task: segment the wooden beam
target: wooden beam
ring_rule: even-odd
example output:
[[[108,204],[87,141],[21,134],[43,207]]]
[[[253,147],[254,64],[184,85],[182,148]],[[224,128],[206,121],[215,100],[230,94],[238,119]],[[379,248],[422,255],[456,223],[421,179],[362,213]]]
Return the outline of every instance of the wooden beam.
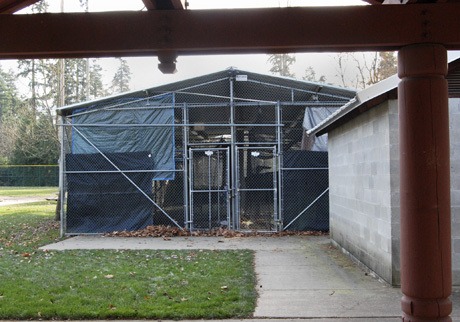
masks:
[[[142,0],[144,4],[148,10],[171,10],[173,9],[178,10],[185,9],[185,0]]]
[[[0,15],[0,58],[33,58],[131,56],[157,55],[160,51],[173,51],[180,55],[251,53],[368,51],[375,50],[395,50],[408,44],[419,43],[441,43],[449,50],[460,49],[460,4],[454,3],[440,4],[424,4],[376,6],[325,7],[216,10],[155,10],[144,12],[78,13],[18,15]]]
[[[11,14],[16,12],[39,1],[40,0],[2,0],[4,1],[0,1],[0,14]]]

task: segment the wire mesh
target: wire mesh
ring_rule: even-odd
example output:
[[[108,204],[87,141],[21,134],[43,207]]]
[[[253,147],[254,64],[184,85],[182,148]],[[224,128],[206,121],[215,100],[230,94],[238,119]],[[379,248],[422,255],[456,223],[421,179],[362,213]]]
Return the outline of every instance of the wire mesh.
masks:
[[[74,109],[64,117],[63,170],[63,231],[67,234],[139,229],[151,224],[174,225],[191,229],[212,229],[222,227],[244,230],[276,231],[281,229],[310,230],[328,230],[328,204],[327,139],[306,137],[306,130],[330,115],[351,98],[353,93],[324,85],[241,72],[230,69],[225,74],[213,75],[147,90],[147,97],[140,97],[132,94],[92,103]],[[75,168],[75,158],[84,163]]]
[[[0,186],[24,186],[26,187],[41,186],[58,187],[58,179],[59,169],[57,165],[0,165]]]

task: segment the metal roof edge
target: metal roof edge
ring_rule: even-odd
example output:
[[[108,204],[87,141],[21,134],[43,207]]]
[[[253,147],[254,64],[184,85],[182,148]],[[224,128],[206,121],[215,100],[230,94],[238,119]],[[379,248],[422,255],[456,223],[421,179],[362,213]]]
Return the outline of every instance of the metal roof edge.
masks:
[[[239,69],[236,67],[231,66],[231,67],[211,73],[204,74],[186,79],[137,90],[130,91],[111,95],[82,102],[75,103],[68,105],[56,108],[57,115],[62,115],[69,111],[79,108],[83,108],[94,104],[104,102],[123,97],[131,96],[135,96],[135,95],[148,97],[150,91],[166,86],[169,86],[178,83],[194,80],[194,79],[198,81],[201,78],[207,77],[212,75],[216,75],[235,72],[236,73],[246,73],[252,75],[258,75],[262,77],[270,77],[276,79],[280,79],[301,84],[311,85],[320,87],[324,87],[345,92],[351,94],[356,91],[351,89],[325,83],[320,83],[297,79],[289,77],[259,73]]]
[[[317,133],[328,127],[336,121],[345,115],[353,110],[358,106],[360,105],[360,103],[359,99],[356,95],[354,99],[353,97],[351,100],[329,116],[320,123],[313,128],[309,130],[307,130],[307,134],[308,136],[317,135]]]
[[[380,96],[385,95],[392,90],[397,88],[399,82],[399,78],[397,74],[395,74],[386,79],[379,82],[357,93],[357,96],[344,105],[334,113],[313,128],[307,131],[307,136],[315,135],[319,136],[327,133],[333,124],[338,121],[346,115],[366,103]],[[456,51],[454,52],[449,52],[448,63],[450,64],[456,61],[460,60],[460,51]]]

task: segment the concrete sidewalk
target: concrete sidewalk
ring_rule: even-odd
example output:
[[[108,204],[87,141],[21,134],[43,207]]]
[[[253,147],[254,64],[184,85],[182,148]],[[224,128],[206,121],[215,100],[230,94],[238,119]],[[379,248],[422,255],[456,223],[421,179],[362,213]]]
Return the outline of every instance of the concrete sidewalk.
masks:
[[[328,237],[312,237],[304,236],[229,238],[209,237],[177,237],[166,240],[159,238],[129,238],[90,236],[81,236],[68,239],[55,244],[42,247],[51,250],[80,249],[250,249],[255,251],[255,267],[258,278],[257,288],[259,295],[254,319],[270,318],[270,322],[274,322],[276,318],[283,319],[305,319],[309,322],[322,321],[346,321],[350,322],[367,321],[383,322],[392,321],[400,321],[400,290],[384,284],[360,268],[346,256],[332,246]],[[455,289],[453,297],[454,309],[452,316],[454,321],[460,321],[460,289]]]
[[[21,204],[44,201],[48,200],[44,197],[0,197],[0,207],[3,206],[7,206]]]

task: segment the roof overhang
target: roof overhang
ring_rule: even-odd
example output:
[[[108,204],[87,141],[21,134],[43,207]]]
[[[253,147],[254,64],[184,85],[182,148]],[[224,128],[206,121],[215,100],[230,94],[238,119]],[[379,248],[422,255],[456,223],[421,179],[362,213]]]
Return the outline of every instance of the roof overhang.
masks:
[[[307,135],[311,136],[313,135],[320,136],[327,133],[336,128],[346,123],[352,119],[378,105],[390,99],[397,99],[397,90],[399,82],[398,75],[394,75],[357,93],[355,97],[315,127],[311,129],[307,130]],[[453,53],[449,60],[449,73],[452,74],[460,68],[460,53]],[[460,81],[457,81],[456,86],[460,86]],[[454,80],[460,79],[460,77],[455,77]],[[460,88],[457,92],[460,94]]]
[[[131,56],[156,56],[162,52],[174,52],[179,55],[256,53],[372,51],[393,50],[413,43],[442,43],[448,50],[460,49],[460,32],[460,21],[458,17],[460,3],[433,4],[327,7],[309,7],[219,10],[156,10],[132,12],[76,13],[13,15],[0,15],[0,59]]]

